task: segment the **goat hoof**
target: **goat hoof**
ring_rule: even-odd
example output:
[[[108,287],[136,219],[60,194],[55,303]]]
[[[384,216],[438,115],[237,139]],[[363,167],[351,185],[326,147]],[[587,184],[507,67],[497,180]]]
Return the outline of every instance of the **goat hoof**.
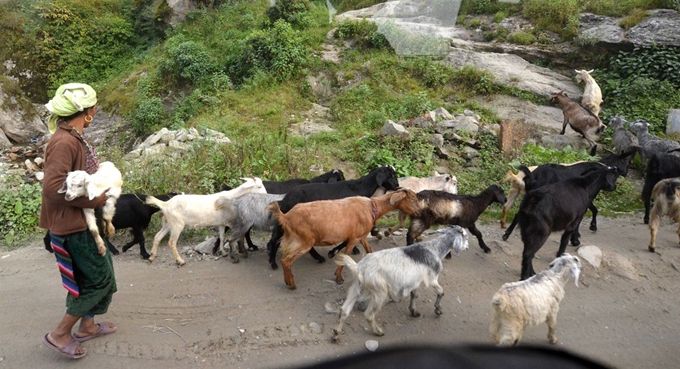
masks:
[[[233,264],[234,263],[235,264],[240,262],[240,259],[236,258],[232,258],[231,260]]]
[[[360,253],[360,249],[359,251],[358,247],[354,247],[352,250],[352,254],[355,255],[361,254]]]
[[[435,310],[435,314],[438,316],[440,316],[444,313],[443,312],[440,308],[436,308]]]
[[[340,342],[339,333],[334,330],[334,334],[331,338],[331,342],[336,344]]]
[[[388,237],[392,234],[388,231],[384,231],[384,236],[386,237]]]
[[[489,253],[491,253],[491,249],[487,247],[486,248],[482,248],[484,252],[488,254]]]
[[[654,253],[656,251],[654,247],[648,247],[648,251]]]
[[[276,270],[278,269],[278,265],[275,263],[270,263],[270,265],[272,269],[272,270]]]
[[[574,240],[576,241],[572,241],[571,244],[572,246],[576,247],[580,245],[581,244],[580,240]]]
[[[509,236],[508,234],[504,234],[502,237],[502,238],[503,241],[507,241],[509,237]]]
[[[143,260],[148,260],[150,259],[150,255],[148,254],[142,254],[141,256]]]
[[[595,225],[591,225],[589,229],[594,232],[597,231],[597,226]]]
[[[110,250],[113,255],[119,255],[120,253],[117,249],[113,248],[111,249]]]
[[[322,257],[319,258],[321,259],[317,259],[317,261],[319,264],[327,262],[326,261],[326,259]]]
[[[336,279],[336,284],[344,284],[344,280],[342,279]]]
[[[414,310],[412,310],[410,315],[415,318],[420,317],[421,314],[418,312]]]
[[[249,250],[255,251],[258,251],[259,249],[259,247],[254,245],[252,246],[251,247],[250,245]]]

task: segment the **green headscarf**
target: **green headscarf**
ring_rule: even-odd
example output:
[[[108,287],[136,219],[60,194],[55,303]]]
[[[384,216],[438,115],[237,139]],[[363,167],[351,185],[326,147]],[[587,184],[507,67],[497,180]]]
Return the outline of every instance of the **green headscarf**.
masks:
[[[57,130],[57,121],[59,117],[67,117],[91,107],[97,103],[96,92],[92,87],[86,84],[78,83],[68,83],[60,86],[57,90],[53,99],[48,102],[45,106],[52,113],[49,118],[48,123],[48,128],[51,134]]]

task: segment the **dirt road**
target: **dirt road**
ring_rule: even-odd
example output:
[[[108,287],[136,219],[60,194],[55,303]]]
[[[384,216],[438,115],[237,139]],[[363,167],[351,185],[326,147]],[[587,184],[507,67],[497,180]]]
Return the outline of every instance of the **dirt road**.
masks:
[[[435,294],[430,290],[420,291],[418,304],[422,317],[408,317],[408,302],[388,303],[377,317],[386,332],[384,337],[373,336],[359,311],[349,317],[341,344],[332,344],[330,339],[337,315],[326,313],[324,305],[329,302],[335,305],[343,299],[348,285],[336,285],[333,279],[334,263],[318,264],[307,255],[292,265],[299,290],[290,291],[285,288],[281,271],[270,270],[264,251],[253,253],[237,265],[227,259],[211,257],[187,258],[186,266],[176,267],[165,243],[153,265],[140,259],[136,248],[114,258],[119,289],[107,315],[97,318],[115,322],[119,329],[115,334],[87,342],[88,356],[73,364],[42,345],[40,339],[63,314],[66,291],[61,286],[53,254],[46,253],[39,239],[20,249],[0,254],[0,368],[182,368],[190,367],[269,368],[293,367],[366,351],[364,343],[375,338],[380,344],[378,350],[399,344],[429,344],[492,343],[488,333],[491,297],[503,282],[518,280],[522,245],[517,232],[507,243],[500,241],[501,229],[494,222],[480,227],[493,252],[485,255],[474,238],[470,238],[470,249],[447,261],[439,281],[445,289],[442,317],[435,317],[433,305]],[[680,347],[680,251],[674,225],[665,223],[659,232],[658,253],[647,252],[648,230],[637,216],[615,219],[601,218],[598,233],[583,230],[582,244],[601,247],[605,260],[599,269],[585,265],[579,289],[569,283],[558,318],[558,347],[621,368],[679,368],[680,359],[676,352]],[[539,252],[534,264],[536,270],[543,270],[557,251],[559,235],[555,233]],[[527,329],[523,343],[547,345],[547,325]],[[374,250],[404,245],[404,236],[381,240],[371,239]],[[121,232],[113,242],[121,244],[129,237]],[[262,235],[254,239],[261,245],[265,243]],[[319,248],[324,256],[329,248]]]

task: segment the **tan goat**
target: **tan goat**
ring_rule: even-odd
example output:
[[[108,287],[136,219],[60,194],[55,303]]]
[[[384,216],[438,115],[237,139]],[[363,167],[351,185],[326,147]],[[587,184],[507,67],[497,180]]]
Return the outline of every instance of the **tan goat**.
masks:
[[[601,90],[599,86],[590,74],[595,70],[585,71],[587,70],[575,70],[576,75],[575,78],[577,82],[585,82],[584,92],[582,99],[581,104],[589,109],[597,116],[599,116],[600,108],[602,101],[602,94]]]
[[[397,209],[409,215],[417,214],[418,207],[416,194],[411,189],[401,189],[394,192],[373,198],[355,196],[342,199],[317,201],[306,203],[299,203],[286,213],[282,213],[277,202],[270,204],[267,208],[275,220],[279,222],[284,230],[284,235],[281,242],[283,256],[281,260],[286,285],[292,290],[297,289],[291,269],[292,263],[310,250],[314,246],[332,246],[346,241],[345,255],[360,241],[367,253],[373,252],[367,241],[367,236],[379,218],[389,212]],[[339,266],[335,273],[337,283],[343,283],[342,272],[343,267]]]
[[[552,95],[551,103],[552,102],[560,105],[562,109],[564,118],[561,135],[565,134],[567,123],[575,131],[581,134],[591,146],[596,146],[597,135],[603,132],[606,127],[599,118],[590,110],[568,97],[564,91],[558,91]]]
[[[678,228],[677,232],[680,240],[680,178],[668,178],[660,181],[655,185],[652,191],[652,199],[654,203],[650,215],[649,227],[650,231],[650,242],[648,248],[649,252],[656,252],[656,247],[655,243],[658,229],[661,222],[661,218],[665,215],[671,218],[674,222],[678,223]]]

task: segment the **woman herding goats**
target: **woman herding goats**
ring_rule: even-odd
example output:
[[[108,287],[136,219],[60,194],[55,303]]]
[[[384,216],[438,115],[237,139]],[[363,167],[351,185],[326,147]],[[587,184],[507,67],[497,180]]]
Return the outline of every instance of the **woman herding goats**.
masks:
[[[46,346],[69,358],[76,359],[83,357],[88,351],[79,344],[92,338],[115,332],[117,326],[107,322],[94,324],[94,315],[105,314],[117,289],[111,256],[108,250],[104,257],[99,254],[92,234],[88,231],[82,208],[101,208],[107,199],[105,194],[91,200],[84,196],[67,202],[62,192],[57,192],[65,182],[68,172],[76,170],[84,170],[91,175],[97,171],[98,163],[96,152],[83,135],[83,129],[89,126],[96,112],[96,91],[87,84],[71,83],[59,86],[53,99],[45,105],[52,114],[47,125],[52,135],[45,151],[44,177],[42,193],[42,202],[39,227],[48,229],[63,284],[68,292],[66,300],[66,314],[51,332],[43,336],[42,341]],[[72,334],[72,329],[79,320],[79,328]]]

